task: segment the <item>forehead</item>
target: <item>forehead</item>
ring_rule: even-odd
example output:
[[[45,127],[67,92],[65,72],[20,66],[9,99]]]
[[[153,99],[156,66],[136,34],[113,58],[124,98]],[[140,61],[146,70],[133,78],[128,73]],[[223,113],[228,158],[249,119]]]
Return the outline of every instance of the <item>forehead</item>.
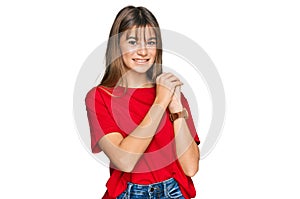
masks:
[[[148,26],[144,26],[146,27],[134,27],[129,29],[124,32],[124,35],[126,39],[130,37],[134,37],[138,39],[140,39],[144,38],[144,39],[156,37],[155,28]]]

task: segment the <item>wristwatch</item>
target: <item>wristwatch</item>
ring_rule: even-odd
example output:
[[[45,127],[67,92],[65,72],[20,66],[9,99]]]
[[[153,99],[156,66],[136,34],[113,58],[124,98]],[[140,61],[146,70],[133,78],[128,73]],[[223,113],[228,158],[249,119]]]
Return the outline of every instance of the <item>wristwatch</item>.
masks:
[[[176,119],[181,118],[187,119],[188,117],[188,112],[185,107],[184,109],[183,107],[183,110],[179,112],[174,113],[170,113],[170,118],[171,122],[175,121]]]

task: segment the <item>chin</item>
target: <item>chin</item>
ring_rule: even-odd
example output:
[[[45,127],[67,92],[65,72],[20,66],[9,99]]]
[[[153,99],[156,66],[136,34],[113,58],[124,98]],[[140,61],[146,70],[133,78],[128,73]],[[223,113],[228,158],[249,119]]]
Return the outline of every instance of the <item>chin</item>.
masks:
[[[139,73],[145,73],[152,67],[150,66],[151,67],[147,66],[143,67],[139,66],[137,67],[131,68],[131,70],[136,72]]]

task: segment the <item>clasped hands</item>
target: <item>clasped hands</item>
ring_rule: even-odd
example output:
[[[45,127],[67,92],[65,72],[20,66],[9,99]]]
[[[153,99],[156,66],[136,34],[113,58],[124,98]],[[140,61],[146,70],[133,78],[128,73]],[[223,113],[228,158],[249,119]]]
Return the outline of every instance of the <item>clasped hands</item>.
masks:
[[[163,73],[158,76],[156,80],[156,97],[164,103],[166,104],[170,112],[170,113],[174,113],[182,111],[183,107],[181,101],[181,87],[183,84],[174,74],[167,72],[169,73]]]

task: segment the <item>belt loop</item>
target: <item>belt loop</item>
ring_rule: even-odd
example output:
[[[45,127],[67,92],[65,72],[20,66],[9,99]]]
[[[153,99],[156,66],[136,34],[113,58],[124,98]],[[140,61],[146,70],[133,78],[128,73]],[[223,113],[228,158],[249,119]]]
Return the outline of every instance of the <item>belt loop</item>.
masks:
[[[168,196],[167,193],[167,182],[165,180],[163,183],[164,194],[166,198]]]
[[[128,182],[127,192],[127,196],[130,196],[130,192],[133,185],[132,183]]]

